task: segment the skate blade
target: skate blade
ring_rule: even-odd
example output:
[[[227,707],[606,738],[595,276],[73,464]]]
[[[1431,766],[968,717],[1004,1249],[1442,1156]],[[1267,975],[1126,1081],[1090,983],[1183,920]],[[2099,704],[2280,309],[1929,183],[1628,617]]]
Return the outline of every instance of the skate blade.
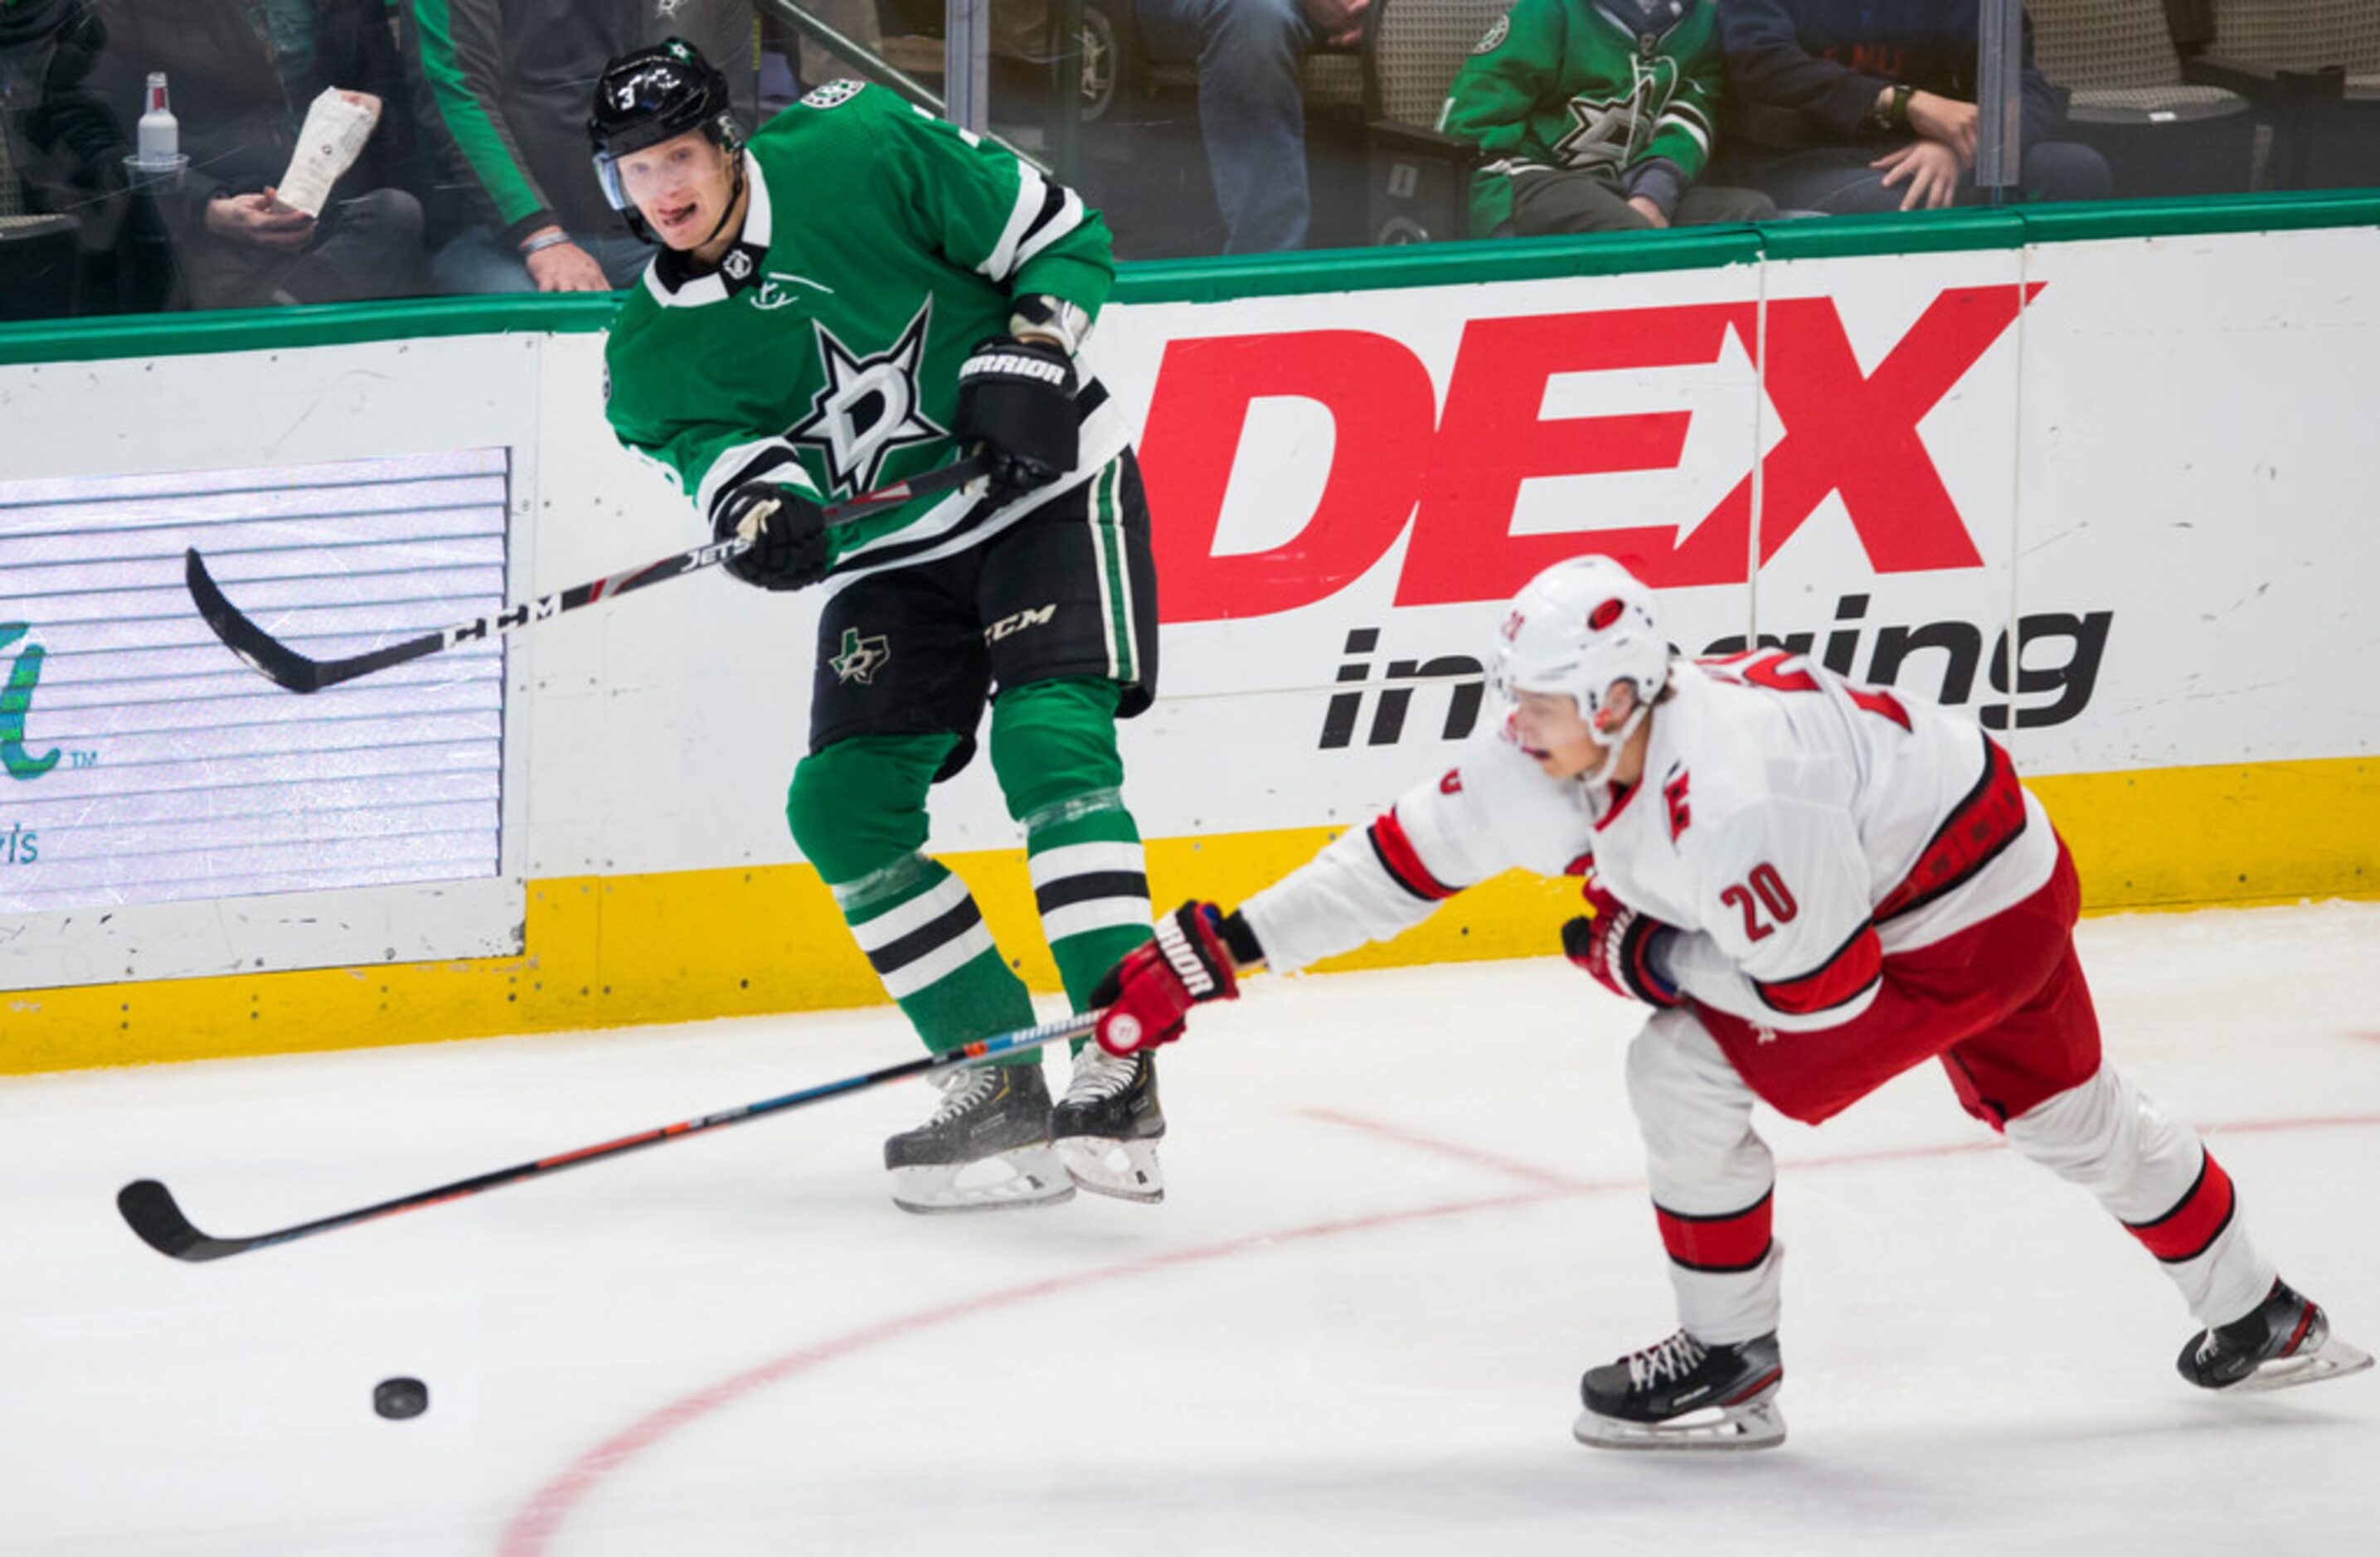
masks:
[[[1772,1390],[1735,1406],[1715,1407],[1661,1423],[1638,1423],[1582,1412],[1572,1426],[1577,1442],[1602,1449],[1721,1452],[1758,1450],[1776,1447],[1785,1442],[1786,1427]]]
[[[2369,1369],[2374,1363],[2372,1355],[2331,1334],[2315,1349],[2262,1364],[2253,1373],[2221,1391],[2226,1394],[2242,1394],[2269,1392],[2320,1382]]]
[[[1155,1139],[1122,1141],[1088,1136],[1062,1138],[1053,1144],[1072,1184],[1092,1193],[1143,1203],[1158,1203],[1164,1198],[1164,1183]]]
[[[1046,1145],[1019,1147],[966,1164],[908,1166],[893,1170],[893,1201],[901,1209],[919,1214],[941,1214],[1061,1203],[1073,1198],[1076,1189],[1054,1152]]]

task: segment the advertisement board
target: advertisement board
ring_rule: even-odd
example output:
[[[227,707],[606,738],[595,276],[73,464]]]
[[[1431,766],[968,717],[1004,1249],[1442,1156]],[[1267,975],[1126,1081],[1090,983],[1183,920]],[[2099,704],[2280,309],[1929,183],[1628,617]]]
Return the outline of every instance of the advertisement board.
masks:
[[[1134,410],[1160,560],[1161,698],[1123,731],[1131,801],[1148,837],[1211,837],[1357,822],[1425,777],[1489,714],[1480,670],[1501,604],[1537,568],[1578,550],[1611,551],[1658,585],[1670,632],[1690,655],[1779,643],[1848,673],[1971,712],[2034,778],[2365,756],[2380,737],[2368,693],[2339,670],[2362,640],[2355,580],[2380,567],[2380,534],[2367,522],[2356,344],[2380,323],[2379,234],[2357,229],[2156,243],[2094,243],[1116,307],[1102,318],[1089,357],[1120,403]],[[735,867],[798,859],[782,821],[784,785],[805,745],[814,604],[705,580],[586,625],[567,662],[602,669],[541,699],[539,772],[578,772],[601,749],[618,782],[541,795],[537,874]],[[606,486],[624,523],[567,537],[590,570],[696,536],[684,501],[641,472]],[[1013,848],[1016,829],[981,763],[936,791],[933,847],[956,852]],[[556,341],[591,380],[600,342]],[[609,737],[625,718],[656,737],[625,750]],[[594,428],[571,467],[614,457]]]
[[[245,611],[299,652],[331,656],[496,609],[504,601],[508,503],[506,451],[494,449],[325,465],[0,482],[0,656],[13,656],[0,706],[0,914],[110,911],[144,905],[471,881],[496,875],[501,853],[504,660],[501,641],[382,675],[331,704],[289,697],[232,657],[190,608],[184,584],[185,550],[196,548]]]
[[[1847,673],[1964,709],[2008,745],[2074,848],[2094,906],[2182,903],[2362,889],[2380,877],[2380,708],[2361,670],[2380,544],[2372,512],[2369,342],[2380,333],[2380,227],[2350,225],[1740,261],[1683,270],[1469,280],[1221,297],[1211,288],[1113,305],[1101,317],[1088,362],[1135,417],[1160,566],[1161,695],[1122,731],[1126,787],[1160,894],[1244,895],[1443,768],[1454,746],[1499,717],[1481,673],[1503,600],[1548,561],[1591,549],[1617,554],[1658,587],[1670,636],[1689,655],[1779,643]],[[143,741],[214,759],[300,754],[402,718],[453,742],[457,772],[409,759],[402,801],[377,770],[205,803],[238,849],[191,843],[193,815],[100,812],[112,863],[86,880],[50,870],[132,732],[67,692],[103,594],[116,652],[195,654],[204,630],[172,597],[175,540],[157,538],[125,573],[72,577],[108,549],[67,553],[27,605],[9,555],[0,664],[19,678],[0,707],[0,791],[34,858],[0,866],[0,886],[67,894],[0,910],[6,988],[328,967],[321,983],[233,980],[128,1038],[115,1007],[45,997],[35,1068],[100,1053],[225,1052],[275,1021],[312,1044],[701,1016],[869,1000],[881,993],[785,827],[785,784],[806,747],[817,595],[753,591],[715,571],[539,625],[504,654],[439,656],[402,678],[289,697],[218,658],[204,689],[255,715],[239,726],[199,696],[168,695]],[[365,647],[635,565],[705,538],[686,500],[618,448],[602,418],[601,335],[591,329],[0,369],[29,441],[10,447],[9,489],[136,478],[106,501],[200,496],[190,479],[383,460],[407,481],[503,481],[477,536],[448,537],[406,617],[342,619],[358,581],[315,532],[285,572],[227,546],[225,586],[269,625]],[[1048,988],[1012,817],[983,760],[934,792],[930,848],[971,875],[1000,943]],[[1380,958],[1523,953],[1544,945],[1546,904],[1482,888]],[[442,876],[310,892],[298,871],[403,869],[391,808],[411,807]],[[431,560],[379,532],[370,573],[413,575]]]
[[[15,657],[0,707],[0,768],[9,779],[6,841],[0,845],[0,912],[88,908],[493,875],[498,857],[503,682],[500,643],[378,677],[332,708],[282,696],[230,657],[187,604],[183,554],[195,547],[246,610],[300,652],[333,655],[414,620],[429,626],[493,609],[503,601],[507,506],[504,450],[339,465],[0,484],[0,653]]]

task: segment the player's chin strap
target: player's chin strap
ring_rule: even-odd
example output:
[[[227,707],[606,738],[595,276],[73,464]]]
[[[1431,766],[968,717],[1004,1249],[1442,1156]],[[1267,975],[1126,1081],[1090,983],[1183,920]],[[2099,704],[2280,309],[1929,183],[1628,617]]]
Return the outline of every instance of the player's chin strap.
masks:
[[[1595,787],[1609,786],[1614,771],[1629,742],[1650,712],[1651,701],[1639,696],[1634,706],[1616,730],[1608,733],[1598,729],[1596,734],[1607,752],[1604,760],[1595,770],[1581,776],[1580,781]]]
[[[734,178],[729,199],[723,205],[722,215],[709,233],[692,247],[698,250],[713,241],[725,228],[729,221],[736,216],[739,203],[746,191],[745,156],[740,150],[734,156]]]

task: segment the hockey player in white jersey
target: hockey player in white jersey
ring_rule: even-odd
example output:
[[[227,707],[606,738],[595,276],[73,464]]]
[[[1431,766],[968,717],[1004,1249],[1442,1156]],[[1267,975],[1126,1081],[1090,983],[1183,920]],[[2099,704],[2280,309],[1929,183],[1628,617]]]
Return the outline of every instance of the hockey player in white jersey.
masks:
[[[1609,559],[1585,556],[1552,567],[1521,591],[1501,628],[1492,671],[1509,717],[1465,746],[1457,764],[1227,916],[1213,904],[1188,903],[1108,975],[1101,1043],[1122,1054],[1178,1037],[1191,1003],[1235,996],[1237,973],[1259,965],[1289,972],[1412,926],[1454,893],[1512,867],[1583,876],[1588,912],[1564,927],[1564,951],[1608,988],[1653,1009],[1629,1050],[1626,1082],[1645,1144],[1655,1213],[1669,1258],[1681,1328],[1665,1341],[1585,1372],[1576,1437],[1595,1446],[1758,1448],[1781,1442],[1780,1246],[1770,1233],[1774,1160],[1749,1121],[1755,1099],[1815,1125],[1928,1057],[1940,1060],[1962,1104],[2025,1156],[2088,1189],[2162,1263],[2202,1328],[2180,1354],[2180,1374],[2204,1388],[2246,1392],[2312,1381],[2370,1366],[2252,1243],[2227,1175],[2191,1128],[2168,1116],[2103,1055],[2091,999],[2071,940],[2080,888],[2065,846],[1998,745],[1971,722],[1896,692],[1857,685],[1782,650],[1697,661],[1677,656],[1660,630],[1652,593]]]

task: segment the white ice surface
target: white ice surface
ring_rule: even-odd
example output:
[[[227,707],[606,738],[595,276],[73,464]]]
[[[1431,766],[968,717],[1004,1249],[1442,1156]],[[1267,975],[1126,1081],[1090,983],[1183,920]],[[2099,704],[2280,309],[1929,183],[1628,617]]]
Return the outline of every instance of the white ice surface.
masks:
[[[209,1232],[254,1233],[871,1068],[916,1052],[892,1010],[0,1080],[0,1551],[105,1557],[531,1553],[1402,1554],[1570,1552],[2363,1553],[2380,1550],[2380,1372],[2252,1400],[2202,1395],[2172,1371],[2191,1323],[2155,1263],[2084,1197],[1995,1146],[1928,1067],[1815,1131],[1761,1116],[1781,1161],[1790,1442],[1768,1454],[1666,1456],[1588,1451],[1568,1437],[1579,1370],[1669,1332],[1669,1294],[1620,1077],[1633,1012],[1556,960],[1257,982],[1164,1056],[1170,1199],[922,1220],[891,1206],[877,1153],[932,1102],[910,1081],[398,1217],[202,1266],[168,1261],[133,1240],[111,1204],[123,1181],[162,1177]],[[2112,1053],[2207,1136],[2235,1177],[2254,1235],[2352,1339],[2380,1341],[2380,904],[2094,920],[2081,933]],[[430,1383],[431,1409],[406,1423],[371,1413],[372,1384],[401,1373]]]

